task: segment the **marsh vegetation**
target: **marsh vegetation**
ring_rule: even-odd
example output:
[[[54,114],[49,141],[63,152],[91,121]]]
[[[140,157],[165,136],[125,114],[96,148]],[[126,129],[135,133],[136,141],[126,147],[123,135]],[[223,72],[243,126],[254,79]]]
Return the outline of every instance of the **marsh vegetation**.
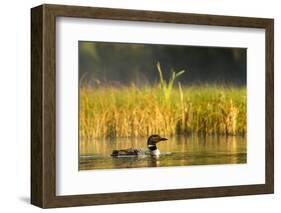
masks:
[[[148,86],[142,88],[138,88],[133,84],[129,86],[115,87],[104,87],[100,88],[86,87],[80,88],[80,136],[84,138],[102,138],[135,137],[146,136],[157,132],[158,134],[170,136],[183,134],[184,135],[196,134],[201,135],[246,135],[246,87],[231,87],[210,85],[190,86],[182,86],[179,82],[177,88],[174,84],[174,79],[184,72],[172,72],[170,80],[167,82],[163,80],[161,69],[158,68],[160,80],[158,85]]]

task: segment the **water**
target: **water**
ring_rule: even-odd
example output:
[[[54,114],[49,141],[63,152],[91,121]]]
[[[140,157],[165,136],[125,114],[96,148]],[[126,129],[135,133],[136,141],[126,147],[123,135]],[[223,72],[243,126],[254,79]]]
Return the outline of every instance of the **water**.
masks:
[[[195,136],[185,137],[181,136],[171,138],[167,141],[161,142],[156,146],[161,150],[161,155],[158,157],[148,156],[150,155],[142,156],[114,157],[109,156],[114,149],[139,148],[146,148],[147,138],[136,138],[132,139],[122,138],[114,140],[80,140],[80,159],[79,166],[80,170],[106,169],[129,168],[154,167],[180,166],[201,165],[224,164],[237,164],[246,163],[247,157],[247,151],[246,137],[234,136],[227,137],[223,136],[213,136],[201,137]]]

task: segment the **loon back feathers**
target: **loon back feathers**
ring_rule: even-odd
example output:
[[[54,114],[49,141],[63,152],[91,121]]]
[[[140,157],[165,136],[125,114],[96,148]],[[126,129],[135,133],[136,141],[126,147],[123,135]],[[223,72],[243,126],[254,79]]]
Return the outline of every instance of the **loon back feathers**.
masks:
[[[113,150],[111,156],[127,156],[134,155],[132,156],[141,155],[145,155],[147,152],[147,150],[138,148],[129,148],[129,149]]]

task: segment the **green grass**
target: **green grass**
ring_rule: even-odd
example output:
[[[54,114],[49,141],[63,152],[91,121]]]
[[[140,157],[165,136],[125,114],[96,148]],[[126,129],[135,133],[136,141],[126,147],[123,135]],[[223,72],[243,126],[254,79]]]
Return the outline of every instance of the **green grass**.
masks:
[[[174,85],[169,92],[169,99],[166,98],[162,88],[158,86],[148,86],[141,89],[132,86],[116,88],[108,87],[100,88],[80,87],[80,137],[95,138],[103,138],[108,137],[112,138],[121,137],[130,137],[147,136],[151,134],[173,135],[184,134],[190,134],[211,135],[215,134],[228,135],[242,135],[246,134],[246,88],[229,87],[206,85],[198,86],[182,87],[179,83],[178,87]]]

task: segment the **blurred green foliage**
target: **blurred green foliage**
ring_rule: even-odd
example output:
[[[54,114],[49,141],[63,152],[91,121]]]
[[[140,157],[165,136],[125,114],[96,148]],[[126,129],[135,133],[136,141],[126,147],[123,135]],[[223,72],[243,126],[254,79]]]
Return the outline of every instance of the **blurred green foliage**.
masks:
[[[120,85],[129,85],[133,84],[138,87],[142,87],[148,84],[154,84],[158,82],[159,78],[156,65],[158,61],[161,62],[161,67],[163,71],[163,78],[167,81],[171,74],[171,69],[180,70],[188,70],[188,75],[183,75],[180,80],[183,85],[189,84],[206,83],[241,85],[246,85],[246,48],[240,48],[203,47],[195,46],[164,45],[154,44],[132,44],[120,43],[79,41],[79,71],[80,83],[94,85],[98,84],[106,86],[111,84]]]

